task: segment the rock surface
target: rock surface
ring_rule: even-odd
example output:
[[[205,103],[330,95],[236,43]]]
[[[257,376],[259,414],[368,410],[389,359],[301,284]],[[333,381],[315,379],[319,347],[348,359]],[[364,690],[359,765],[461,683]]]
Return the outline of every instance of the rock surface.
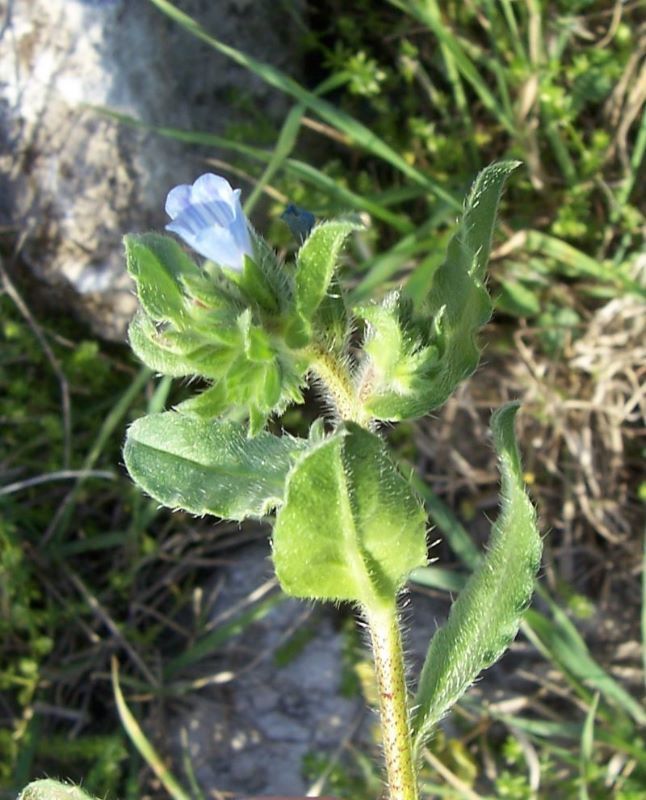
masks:
[[[162,208],[167,191],[175,184],[191,181],[205,170],[204,153],[145,131],[120,125],[86,106],[106,106],[148,123],[223,134],[231,123],[259,120],[262,115],[278,120],[286,108],[285,98],[187,33],[146,0],[12,0],[0,12],[0,225],[15,242],[21,242],[23,259],[46,284],[72,284],[81,309],[99,334],[120,340],[136,303],[123,266],[121,238],[125,232],[161,227],[166,221]],[[295,16],[299,3],[282,4],[263,0],[182,0],[175,4],[226,42],[293,73],[296,42]]]
[[[296,600],[285,599],[221,647],[211,662],[212,672],[202,674],[204,681],[211,679],[222,682],[193,695],[189,708],[171,723],[174,736],[172,748],[178,755],[183,750],[189,754],[197,781],[208,796],[215,791],[264,795],[304,795],[309,785],[303,774],[304,758],[309,754],[330,757],[364,717],[362,698],[341,693],[343,636],[335,629],[333,613]],[[222,577],[222,606],[215,607],[215,616],[234,606],[273,575],[266,545],[253,545],[235,554],[235,560]],[[277,660],[276,655],[287,643],[300,641],[291,654]]]
[[[367,708],[359,685],[348,694],[348,672],[353,674],[347,648],[359,647],[354,657],[364,664],[367,656],[341,621],[351,622],[331,605],[315,605],[292,599],[284,599],[231,638],[186,675],[199,673],[194,686],[204,686],[187,695],[188,706],[171,721],[171,746],[178,776],[188,754],[197,781],[206,796],[277,795],[303,796],[321,774],[304,775],[307,756],[313,756],[318,766],[335,760],[347,764],[347,744],[378,757],[375,736],[376,713]],[[274,576],[267,543],[259,543],[236,551],[231,562],[217,577],[219,593],[213,620],[235,608],[242,614],[241,602]],[[407,632],[405,645],[412,674],[418,674],[431,633],[446,612],[446,603],[415,592],[403,612]],[[162,748],[170,747],[167,739],[158,742]],[[318,788],[330,794],[328,785]]]

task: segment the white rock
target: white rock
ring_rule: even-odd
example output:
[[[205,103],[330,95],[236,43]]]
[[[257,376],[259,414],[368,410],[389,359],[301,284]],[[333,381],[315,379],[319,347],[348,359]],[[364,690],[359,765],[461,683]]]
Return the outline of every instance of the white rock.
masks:
[[[172,140],[114,123],[87,106],[106,106],[150,124],[223,133],[229,124],[245,118],[234,102],[245,93],[255,105],[276,121],[287,107],[287,101],[249,73],[200,43],[145,0],[12,0],[0,14],[0,222],[22,242],[22,258],[47,285],[71,284],[80,307],[99,334],[121,339],[136,302],[124,270],[121,238],[125,232],[161,228],[165,222],[163,206],[167,191],[178,183],[191,182],[206,169],[204,155],[223,155],[180,145]],[[265,0],[188,0],[176,4],[224,41],[293,73],[295,45],[294,22],[281,5]]]

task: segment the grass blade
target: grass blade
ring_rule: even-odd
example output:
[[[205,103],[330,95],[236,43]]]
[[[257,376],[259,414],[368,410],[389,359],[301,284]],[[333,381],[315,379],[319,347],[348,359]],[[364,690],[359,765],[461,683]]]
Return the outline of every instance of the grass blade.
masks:
[[[285,599],[285,595],[280,593],[271,595],[239,615],[229,622],[212,631],[201,638],[185,651],[167,662],[164,667],[164,678],[171,678],[184,669],[191,666],[212,653],[231,638],[240,634],[252,623],[263,618],[277,605]]]
[[[557,238],[536,230],[527,230],[524,245],[527,252],[533,252],[545,257],[552,258],[569,269],[575,278],[591,278],[636,294],[642,297],[646,297],[646,289],[616,268],[608,266],[591,257],[569,244]]]
[[[542,599],[549,604],[552,616],[551,620],[534,610],[527,612],[526,624],[531,630],[526,631],[529,639],[552,659],[565,674],[572,677],[583,686],[588,685],[600,692],[604,699],[627,712],[637,724],[646,725],[646,709],[636,700],[592,658],[585,642],[565,613],[545,592],[541,592]],[[586,701],[591,699],[588,694]]]
[[[453,512],[422,479],[413,474],[412,481],[413,487],[423,500],[427,510],[433,520],[445,536],[451,548],[463,564],[471,569],[475,568],[481,558],[480,552],[472,540],[469,534]]]
[[[589,767],[592,762],[594,741],[594,723],[599,700],[599,693],[597,692],[590,707],[582,730],[580,754],[580,771],[581,781],[579,795],[579,800],[590,800],[587,784],[588,780]]]
[[[512,135],[516,134],[514,122],[508,116],[469,57],[459,40],[443,23],[439,13],[434,13],[435,2],[410,2],[406,0],[388,0],[391,4],[410,15],[422,23],[435,35],[442,47],[450,53],[457,68],[467,82],[471,85],[483,104],[497,119],[502,126]]]
[[[305,112],[304,104],[298,104],[291,109],[284,122],[274,150],[268,163],[262,175],[257,182],[244,204],[245,215],[250,215],[265,187],[280,169],[293,150],[300,130],[302,118]]]
[[[167,767],[144,733],[135,717],[129,709],[122,694],[119,681],[119,669],[117,660],[113,656],[112,663],[112,684],[116,705],[120,718],[128,736],[140,754],[174,800],[191,800],[190,794],[184,790],[177,780]]]
[[[431,566],[414,569],[409,576],[409,581],[425,587],[451,592],[461,591],[469,577],[462,572],[455,572],[451,570]]]
[[[461,208],[459,200],[430,178],[413,167],[398,153],[368,128],[348,114],[303,87],[295,80],[271,65],[260,61],[224,43],[209,33],[196,21],[167,0],[150,0],[157,8],[194,36],[203,41],[236,63],[244,67],[273,87],[291,96],[314,112],[364,150],[388,163],[413,182],[423,186],[432,194],[440,200],[457,210]]]
[[[350,189],[339,184],[332,178],[308,164],[292,158],[286,158],[280,166],[287,174],[304,182],[331,198],[339,206],[356,211],[364,211],[387,224],[400,233],[409,233],[414,230],[414,224],[405,216],[391,211],[382,204],[354,192]],[[272,154],[266,150],[241,143],[235,140],[205,132],[198,132],[169,127],[149,125],[129,115],[102,106],[88,106],[94,111],[125,125],[153,132],[158,135],[188,144],[215,147],[233,152],[251,160],[263,164],[271,164]],[[409,199],[403,195],[402,201]]]

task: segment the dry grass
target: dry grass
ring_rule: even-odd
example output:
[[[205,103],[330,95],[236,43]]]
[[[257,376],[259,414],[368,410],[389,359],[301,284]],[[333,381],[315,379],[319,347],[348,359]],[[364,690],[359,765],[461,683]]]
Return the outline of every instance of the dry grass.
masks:
[[[480,496],[484,487],[491,488],[496,481],[493,456],[483,446],[489,411],[506,400],[519,398],[523,409],[518,422],[527,475],[546,525],[560,533],[561,542],[605,542],[623,547],[635,544],[642,510],[637,495],[640,473],[639,453],[646,417],[646,318],[643,301],[626,295],[587,313],[581,327],[567,331],[562,352],[556,357],[546,355],[541,342],[544,329],[521,326],[514,333],[514,352],[508,357],[497,354],[482,365],[478,373],[451,398],[438,418],[420,422],[419,451],[430,461],[429,476],[437,492],[451,498],[466,488]],[[487,503],[481,495],[479,504]]]

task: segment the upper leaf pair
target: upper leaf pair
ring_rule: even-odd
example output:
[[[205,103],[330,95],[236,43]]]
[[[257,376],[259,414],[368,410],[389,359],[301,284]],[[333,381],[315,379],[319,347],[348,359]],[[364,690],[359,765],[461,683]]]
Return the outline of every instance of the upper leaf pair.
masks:
[[[475,340],[478,330],[490,317],[492,305],[484,284],[498,202],[506,179],[519,163],[509,161],[491,165],[479,174],[466,201],[463,216],[449,245],[446,259],[434,275],[431,291],[415,314],[411,304],[398,293],[390,295],[380,304],[367,305],[354,309],[367,325],[359,391],[367,410],[377,419],[398,420],[424,415],[444,403],[460,382],[476,369],[480,353]]]

